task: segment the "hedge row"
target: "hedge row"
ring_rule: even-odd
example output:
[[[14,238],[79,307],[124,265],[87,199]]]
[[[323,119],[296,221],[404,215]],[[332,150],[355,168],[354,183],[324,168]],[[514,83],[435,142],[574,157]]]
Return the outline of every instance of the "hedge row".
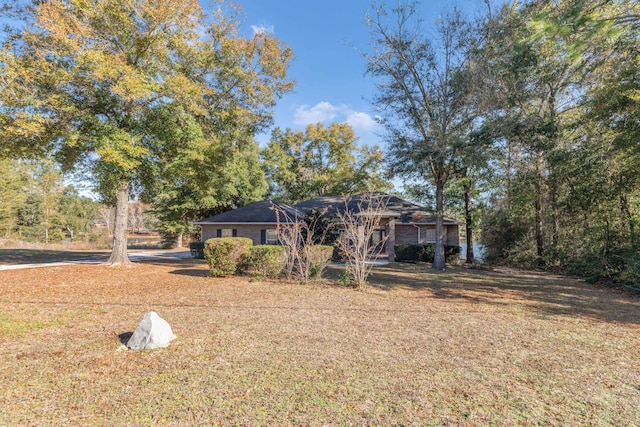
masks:
[[[435,244],[403,244],[394,246],[395,254],[395,261],[400,262],[424,262],[433,263],[435,255]],[[454,263],[458,261],[460,253],[460,246],[455,246],[445,245],[445,262],[450,263]]]
[[[250,270],[251,274],[258,277],[276,278],[282,274],[287,264],[287,255],[285,246],[275,245],[263,245],[253,246],[252,240],[248,238],[230,237],[226,238],[212,238],[204,242],[195,242],[189,246],[193,256],[197,257],[201,252],[209,265],[211,277],[225,277],[243,273]],[[305,247],[302,253],[304,257],[305,268],[297,266],[300,273],[305,275],[305,279],[320,278],[327,265],[330,261],[333,250],[332,246],[311,245]]]

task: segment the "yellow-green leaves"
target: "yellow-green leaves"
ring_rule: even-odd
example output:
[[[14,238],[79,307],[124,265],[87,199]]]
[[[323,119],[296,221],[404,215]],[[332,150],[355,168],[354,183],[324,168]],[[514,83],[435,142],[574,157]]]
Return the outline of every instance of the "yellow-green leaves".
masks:
[[[11,152],[19,158],[28,146],[49,150],[68,168],[81,159],[92,162],[92,175],[106,199],[112,200],[117,188],[119,206],[126,202],[128,183],[151,194],[158,187],[183,185],[185,189],[175,196],[189,198],[197,210],[233,204],[248,187],[242,179],[226,188],[237,178],[220,180],[222,189],[190,182],[190,176],[198,176],[197,181],[207,181],[209,175],[196,171],[175,169],[173,162],[185,155],[184,168],[214,168],[236,164],[225,157],[229,153],[239,153],[252,134],[270,124],[272,107],[279,96],[293,87],[285,75],[292,52],[273,37],[242,38],[238,34],[236,17],[227,18],[219,10],[206,18],[197,0],[46,0],[34,2],[24,17],[26,22],[36,22],[10,38],[16,42],[0,50],[0,137],[4,153]],[[185,120],[157,122],[155,114],[164,108],[184,115]],[[121,234],[127,231],[123,223],[116,233],[119,244],[126,241]],[[235,175],[257,169],[238,165]],[[199,162],[203,152],[208,156]],[[184,201],[175,200],[175,207]]]
[[[285,202],[295,202],[326,195],[354,194],[372,190],[387,190],[392,186],[382,177],[383,161],[382,154],[378,148],[358,147],[357,138],[349,124],[332,123],[328,128],[319,123],[308,125],[304,133],[287,129],[283,132],[278,128],[273,132],[271,140],[267,147],[263,150],[262,155],[268,180],[271,184],[271,197]]]
[[[291,89],[292,83],[285,78],[291,52],[272,36],[238,37],[237,22],[224,16],[219,10],[207,20],[197,0],[48,0],[34,5],[32,10],[35,26],[29,26],[17,36],[18,42],[0,52],[0,61],[6,66],[0,73],[0,95],[7,110],[4,131],[19,137],[38,135],[41,139],[49,138],[62,145],[84,146],[86,152],[100,155],[103,163],[112,163],[115,168],[131,169],[144,155],[132,141],[131,134],[151,145],[153,137],[144,127],[145,117],[149,110],[163,104],[179,105],[191,114],[210,122],[207,128],[222,130],[226,126],[255,130],[270,122],[270,108],[279,95]],[[105,129],[113,129],[113,135],[105,134]]]
[[[97,143],[95,147],[95,153],[100,156],[101,161],[111,165],[123,173],[131,174],[139,167],[148,151],[146,148],[139,143],[139,137],[134,136],[122,129],[109,129],[109,131],[97,138]]]

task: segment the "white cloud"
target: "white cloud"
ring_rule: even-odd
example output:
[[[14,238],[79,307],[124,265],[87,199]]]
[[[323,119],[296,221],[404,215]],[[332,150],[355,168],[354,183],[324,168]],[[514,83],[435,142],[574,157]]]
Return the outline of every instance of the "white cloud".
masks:
[[[339,106],[333,106],[330,102],[323,101],[312,107],[306,104],[299,107],[295,110],[294,117],[294,124],[305,126],[309,124],[314,124],[320,122],[333,121],[341,109]]]
[[[371,133],[375,131],[378,125],[376,121],[368,113],[353,110],[346,105],[334,105],[327,101],[323,101],[311,107],[306,104],[299,107],[295,110],[294,117],[294,124],[304,126],[321,122],[331,122],[336,121],[349,124],[356,132],[364,132]]]
[[[272,25],[263,24],[259,25],[252,25],[251,27],[253,31],[254,35],[271,34],[275,33],[274,32],[274,26]]]
[[[367,132],[371,133],[377,130],[378,124],[369,114],[362,112],[351,111],[348,115],[346,121],[355,131]]]

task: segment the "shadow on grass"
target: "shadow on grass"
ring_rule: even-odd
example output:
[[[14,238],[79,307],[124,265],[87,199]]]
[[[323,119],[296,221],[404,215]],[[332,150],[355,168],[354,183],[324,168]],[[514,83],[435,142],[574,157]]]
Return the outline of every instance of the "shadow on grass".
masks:
[[[488,304],[508,308],[522,306],[540,315],[580,317],[623,323],[640,324],[640,300],[638,296],[591,284],[574,278],[535,272],[510,269],[498,269],[494,271],[472,269],[458,266],[451,266],[445,271],[436,271],[431,269],[429,264],[410,264],[392,263],[387,265],[374,267],[369,278],[370,286],[389,291],[408,291],[415,298],[431,298],[462,301],[472,304]],[[339,277],[343,270],[338,267],[333,267],[330,272],[331,277]]]
[[[109,255],[109,251],[72,251],[58,250],[36,249],[0,249],[0,265],[38,264],[49,263],[73,261],[99,261],[106,260]]]
[[[124,345],[126,346],[130,338],[132,337],[133,333],[134,332],[124,332],[126,333],[119,334],[118,337],[119,341]]]
[[[198,259],[161,259],[157,259],[137,260],[136,263],[143,264],[167,267],[175,267],[177,268],[169,272],[171,274],[194,277],[208,277],[209,271],[206,261]]]

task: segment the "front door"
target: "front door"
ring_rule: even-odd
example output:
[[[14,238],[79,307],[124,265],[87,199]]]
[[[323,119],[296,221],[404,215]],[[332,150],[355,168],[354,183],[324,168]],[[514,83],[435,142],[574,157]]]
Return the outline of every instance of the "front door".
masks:
[[[374,230],[371,238],[372,248],[375,254],[381,254],[386,252],[386,248],[385,229],[378,229]]]

